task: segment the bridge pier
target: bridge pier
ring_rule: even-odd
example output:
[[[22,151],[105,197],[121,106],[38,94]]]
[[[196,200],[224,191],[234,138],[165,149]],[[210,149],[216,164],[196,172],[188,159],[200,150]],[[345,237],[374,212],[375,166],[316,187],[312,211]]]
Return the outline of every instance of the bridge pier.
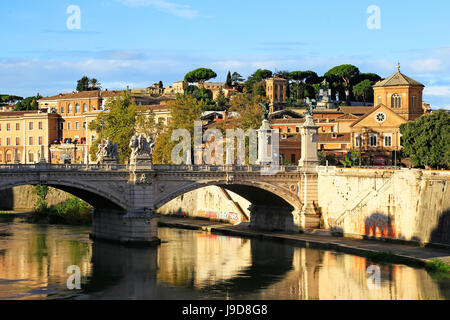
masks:
[[[293,209],[288,207],[271,206],[267,205],[257,204],[252,204],[249,209],[251,214],[250,215],[250,228],[258,230],[277,231],[299,232],[301,227],[299,224],[300,220],[296,219],[298,210],[293,211]]]
[[[159,244],[160,240],[157,236],[157,219],[150,214],[142,213],[126,213],[118,211],[102,209],[96,209],[93,218],[93,229],[91,235],[92,238],[112,241],[130,245],[146,245]]]

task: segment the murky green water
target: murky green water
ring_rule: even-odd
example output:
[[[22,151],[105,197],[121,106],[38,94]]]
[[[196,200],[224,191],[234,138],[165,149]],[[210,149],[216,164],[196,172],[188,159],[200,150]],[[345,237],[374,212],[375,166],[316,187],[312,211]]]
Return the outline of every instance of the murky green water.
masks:
[[[108,243],[94,242],[89,239],[90,228],[34,225],[16,221],[0,221],[0,299],[58,299],[62,298],[85,299],[450,299],[450,282],[433,280],[426,271],[401,265],[380,265],[381,277],[379,285],[368,280],[367,268],[372,264],[364,258],[335,252],[301,248],[276,242],[216,235],[193,231],[165,228],[159,228],[159,236],[164,242],[160,247],[147,249],[133,249]],[[67,267],[77,265],[81,272],[81,290],[67,290]]]

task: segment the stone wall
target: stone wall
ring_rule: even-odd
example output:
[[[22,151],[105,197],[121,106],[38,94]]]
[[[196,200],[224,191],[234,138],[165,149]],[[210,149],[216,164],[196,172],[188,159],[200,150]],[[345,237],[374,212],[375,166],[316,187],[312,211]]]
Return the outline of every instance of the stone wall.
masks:
[[[226,196],[221,188],[215,186],[210,186],[187,193],[173,200],[160,208],[157,212],[163,215],[175,215],[195,217],[208,218],[214,220],[218,220],[227,221],[233,223],[237,223],[244,220],[240,212],[239,207],[249,218],[250,216],[249,208],[251,204],[250,202],[238,195],[230,191],[226,191],[229,197]]]
[[[36,194],[34,192],[34,187],[29,185],[24,186],[20,186],[0,191],[0,209],[5,210],[29,210],[33,209],[35,203],[37,198]],[[67,193],[57,189],[49,187],[49,192],[47,196],[47,203],[51,205],[55,205],[65,201],[72,196]]]
[[[319,167],[319,174],[318,178],[319,188],[318,202],[322,215],[324,227],[346,235],[373,238],[386,238],[410,241],[421,243],[435,243],[450,244],[450,171],[442,171],[408,170],[340,169],[333,167]]]

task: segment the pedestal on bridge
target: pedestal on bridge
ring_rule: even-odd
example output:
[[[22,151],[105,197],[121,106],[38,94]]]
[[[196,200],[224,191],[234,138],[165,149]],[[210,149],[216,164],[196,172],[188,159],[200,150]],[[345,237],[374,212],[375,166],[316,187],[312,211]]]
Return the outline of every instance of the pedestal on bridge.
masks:
[[[299,164],[302,174],[301,199],[303,206],[299,212],[297,212],[299,229],[303,231],[307,229],[320,228],[320,218],[316,211],[316,209],[318,198],[317,175],[317,169],[319,164],[318,153],[318,127],[314,122],[312,115],[306,115],[306,119],[301,129],[302,142],[301,149],[301,159],[299,160]]]
[[[159,244],[160,240],[157,236],[157,219],[151,213],[129,213],[125,214],[122,212],[112,210],[100,209],[96,209],[93,218],[93,224],[91,238],[112,241],[132,245],[146,245]]]

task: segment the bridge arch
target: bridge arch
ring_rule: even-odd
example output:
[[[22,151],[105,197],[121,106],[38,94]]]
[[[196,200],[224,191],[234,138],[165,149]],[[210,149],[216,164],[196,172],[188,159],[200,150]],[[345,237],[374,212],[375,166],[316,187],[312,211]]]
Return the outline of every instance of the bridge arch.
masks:
[[[128,206],[125,200],[121,199],[107,191],[87,183],[83,183],[75,180],[63,180],[59,179],[56,181],[49,180],[44,182],[37,178],[24,177],[23,179],[15,179],[12,181],[5,183],[0,183],[0,191],[20,186],[31,185],[46,185],[73,195],[87,202],[95,208],[108,209],[118,211],[127,211]]]
[[[269,183],[261,182],[251,182],[242,181],[232,184],[226,184],[222,182],[192,182],[181,186],[169,192],[162,197],[156,199],[155,204],[155,208],[158,209],[164,205],[180,196],[189,192],[210,186],[217,186],[233,192],[239,195],[254,204],[258,204],[274,206],[279,206],[287,208],[290,207],[294,210],[302,207],[302,203],[290,193],[283,189]]]

